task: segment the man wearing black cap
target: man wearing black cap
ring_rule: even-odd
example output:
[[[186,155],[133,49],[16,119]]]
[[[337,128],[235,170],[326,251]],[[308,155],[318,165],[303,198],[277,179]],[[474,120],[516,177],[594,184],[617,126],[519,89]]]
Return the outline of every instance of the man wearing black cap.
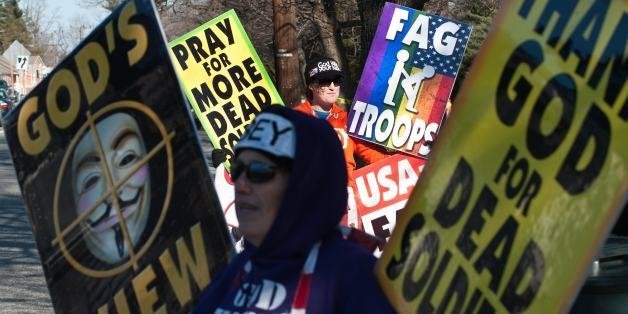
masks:
[[[340,67],[334,59],[323,57],[316,57],[307,63],[304,74],[307,86],[306,94],[307,100],[295,107],[294,109],[328,121],[336,131],[341,142],[344,152],[348,174],[349,205],[347,219],[348,224],[358,228],[359,222],[354,195],[355,184],[353,172],[356,167],[354,153],[367,163],[373,163],[390,155],[376,150],[375,146],[361,140],[349,137],[346,130],[347,122],[347,114],[336,102],[340,94],[340,86],[343,80],[344,76]]]

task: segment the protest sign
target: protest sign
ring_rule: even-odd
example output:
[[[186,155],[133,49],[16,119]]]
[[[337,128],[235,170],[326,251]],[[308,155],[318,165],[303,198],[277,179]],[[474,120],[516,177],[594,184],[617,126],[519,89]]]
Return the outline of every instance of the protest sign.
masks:
[[[227,170],[224,162],[219,164],[216,168],[213,184],[225,217],[230,236],[235,245],[235,252],[238,253],[244,249],[244,240],[238,230],[239,224],[235,208],[235,188],[234,183],[229,172]]]
[[[395,230],[376,267],[378,277],[390,299],[399,311],[442,312],[552,313],[567,312],[590,267],[592,261],[628,196],[628,147],[622,138],[628,133],[627,122],[628,116],[626,74],[625,67],[628,18],[626,1],[563,1],[539,0],[506,2],[488,39],[476,60],[430,159],[434,161],[427,167],[397,222]]]
[[[227,163],[233,158],[233,147],[244,132],[244,128],[264,106],[272,104],[283,104],[281,99],[248,37],[234,10],[230,10],[169,43],[171,56],[187,97],[192,107],[214,147],[222,149],[227,153]]]
[[[358,213],[364,231],[387,241],[393,231],[398,213],[405,205],[423,169],[426,160],[404,154],[397,154],[374,163],[370,164],[355,171],[356,192],[356,201]],[[379,247],[375,254],[380,255],[383,247]]]
[[[469,25],[394,4],[386,2],[379,22],[354,99],[348,113],[348,132],[351,136],[356,137],[409,154],[425,157],[429,154],[431,143],[434,141],[444,115],[445,110],[471,30]]]
[[[225,265],[233,249],[192,121],[171,62],[163,33],[152,0],[128,1],[116,9],[61,62],[8,116],[5,125],[7,138],[55,310],[59,313],[95,313],[184,312],[189,310],[200,293],[209,283],[213,275]]]

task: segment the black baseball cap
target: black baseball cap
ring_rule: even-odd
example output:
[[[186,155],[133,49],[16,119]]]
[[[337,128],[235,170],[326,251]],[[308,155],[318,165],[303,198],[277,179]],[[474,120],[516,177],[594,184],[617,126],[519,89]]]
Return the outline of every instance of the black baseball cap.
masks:
[[[334,59],[325,57],[315,57],[308,62],[305,69],[305,76],[306,84],[309,85],[313,81],[326,81],[338,79],[342,80],[344,76],[338,63]]]

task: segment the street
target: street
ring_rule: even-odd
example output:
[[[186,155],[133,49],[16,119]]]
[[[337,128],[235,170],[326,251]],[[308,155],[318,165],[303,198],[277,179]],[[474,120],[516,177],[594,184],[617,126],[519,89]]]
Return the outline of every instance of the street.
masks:
[[[54,313],[39,256],[33,236],[31,227],[22,197],[5,136],[4,128],[0,127],[0,313]],[[212,165],[211,154],[212,147],[207,136],[202,131],[198,133],[211,176],[215,170]]]
[[[53,310],[38,252],[34,240],[31,227],[21,195],[4,133],[4,129],[0,127],[0,313],[53,313]]]

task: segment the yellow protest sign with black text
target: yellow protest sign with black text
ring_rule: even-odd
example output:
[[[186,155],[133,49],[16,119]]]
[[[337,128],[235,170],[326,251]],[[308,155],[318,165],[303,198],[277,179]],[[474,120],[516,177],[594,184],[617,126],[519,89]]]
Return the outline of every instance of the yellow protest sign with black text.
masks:
[[[497,312],[555,313],[568,311],[588,272],[591,262],[626,201],[628,193],[628,146],[625,142],[628,115],[626,73],[626,55],[628,32],[627,2],[623,0],[595,1],[524,0],[504,3],[502,10],[454,105],[451,116],[445,123],[431,159],[399,219],[392,237],[377,265],[377,275],[386,293],[400,312],[436,312],[440,313]]]
[[[233,155],[233,147],[243,133],[245,127],[264,106],[272,104],[284,104],[249,39],[234,10],[230,10],[169,43],[171,57],[185,93],[196,115],[210,139],[214,147],[222,149],[226,152],[229,160]]]

